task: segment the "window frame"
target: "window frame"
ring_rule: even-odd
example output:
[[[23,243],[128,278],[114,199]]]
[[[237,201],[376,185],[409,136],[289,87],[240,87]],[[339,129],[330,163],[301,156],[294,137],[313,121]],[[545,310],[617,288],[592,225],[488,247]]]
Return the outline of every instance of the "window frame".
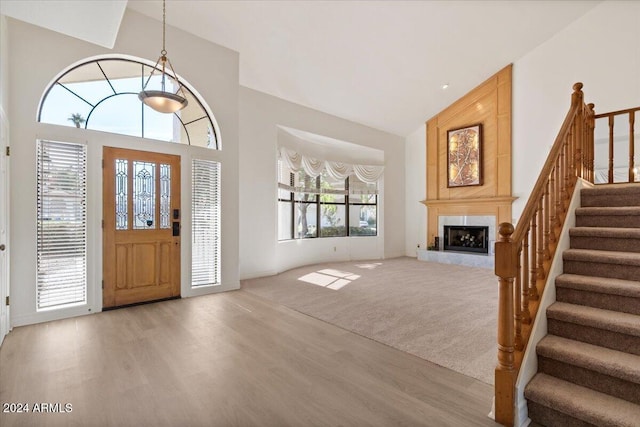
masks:
[[[289,191],[289,198],[285,199],[280,196],[282,188],[278,188],[278,194],[277,203],[285,202],[290,203],[291,217],[290,230],[292,238],[280,239],[278,230],[278,242],[282,242],[294,240],[299,240],[323,238],[365,237],[378,237],[378,227],[376,226],[376,230],[374,234],[352,234],[350,223],[350,206],[374,206],[376,210],[376,224],[377,224],[378,203],[379,195],[374,193],[375,203],[351,202],[349,187],[349,176],[344,180],[345,186],[344,202],[323,202],[321,199],[321,175],[316,178],[316,187],[317,193],[312,201],[303,201],[297,200],[295,191]],[[322,213],[322,205],[345,206],[345,234],[337,236],[323,236],[322,233],[323,226],[321,225]],[[315,236],[303,237],[298,237],[298,233],[296,233],[296,209],[297,205],[303,203],[312,204],[316,206],[316,227]],[[289,172],[289,186],[294,189],[295,176],[295,172]],[[278,227],[280,226],[278,217]]]
[[[107,61],[117,61],[133,63],[141,66],[141,74],[127,78],[135,78],[140,77],[142,89],[147,78],[153,68],[161,74],[162,69],[152,62],[140,58],[106,55],[89,58],[78,62],[66,68],[53,79],[44,92],[40,101],[37,114],[37,122],[48,123],[41,121],[47,98],[52,89],[58,86],[69,92],[83,102],[91,106],[84,123],[84,129],[90,129],[89,122],[95,109],[108,99],[124,95],[135,95],[141,109],[141,135],[132,135],[137,137],[150,139],[144,135],[144,110],[150,108],[137,98],[138,92],[125,91],[117,92],[99,63]],[[80,68],[93,65],[97,65],[113,93],[92,104],[81,96],[60,82],[67,76]],[[179,121],[188,141],[183,145],[192,145],[188,125],[207,118],[212,133],[213,145],[204,148],[221,150],[220,130],[216,120],[197,92],[182,78],[178,79],[182,87],[189,96],[197,102],[204,115],[196,119],[184,122],[178,113],[173,113],[173,117]],[[164,70],[171,79],[176,79],[170,70]],[[128,134],[114,133],[122,136]],[[175,141],[167,141],[175,143]]]

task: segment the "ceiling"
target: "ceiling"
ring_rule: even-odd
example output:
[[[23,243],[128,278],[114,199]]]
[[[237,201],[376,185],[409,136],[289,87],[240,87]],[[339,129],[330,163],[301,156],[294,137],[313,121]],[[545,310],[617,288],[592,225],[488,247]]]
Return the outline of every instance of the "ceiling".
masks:
[[[240,85],[404,137],[419,128],[423,123],[487,78],[552,37],[599,3],[595,1],[246,1],[215,1],[167,0],[167,23],[240,53]],[[111,11],[106,11],[102,1],[28,1],[2,0],[2,13],[109,47],[113,46],[115,38],[99,41],[91,40],[82,30],[73,35],[76,26],[84,28],[92,20],[101,23],[115,21],[115,35],[122,16],[123,1],[115,1]],[[162,2],[128,0],[126,7],[159,20],[162,16]],[[57,11],[39,17],[40,22],[29,21],[29,10],[39,8],[41,3],[58,4]],[[84,3],[82,26],[78,22],[78,13],[68,14],[66,9]],[[22,17],[6,9],[22,9]],[[450,84],[448,90],[441,89],[444,83]],[[179,73],[181,64],[174,64]]]

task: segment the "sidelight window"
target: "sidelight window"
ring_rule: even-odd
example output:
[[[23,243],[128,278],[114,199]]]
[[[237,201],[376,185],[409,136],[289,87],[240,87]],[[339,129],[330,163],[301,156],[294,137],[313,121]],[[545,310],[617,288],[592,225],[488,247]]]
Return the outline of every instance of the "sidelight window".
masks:
[[[220,219],[221,214],[220,203],[220,163],[215,161],[194,159],[192,165],[192,287],[220,284]]]
[[[60,308],[87,303],[87,166],[86,145],[73,143],[39,140],[37,146],[37,310]]]

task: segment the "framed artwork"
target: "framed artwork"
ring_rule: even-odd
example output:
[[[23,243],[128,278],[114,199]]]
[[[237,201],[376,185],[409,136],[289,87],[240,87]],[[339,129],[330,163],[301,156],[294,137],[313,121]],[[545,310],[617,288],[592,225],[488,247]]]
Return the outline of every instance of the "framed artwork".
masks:
[[[471,126],[447,131],[447,172],[448,176],[447,187],[477,186],[482,185],[482,124],[476,124]]]

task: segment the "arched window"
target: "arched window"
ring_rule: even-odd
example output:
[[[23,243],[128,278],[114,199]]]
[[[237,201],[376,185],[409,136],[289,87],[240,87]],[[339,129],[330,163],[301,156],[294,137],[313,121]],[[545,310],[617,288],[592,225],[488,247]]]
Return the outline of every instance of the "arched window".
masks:
[[[46,91],[41,102],[38,117],[39,122],[89,129],[172,142],[220,150],[219,131],[216,122],[200,100],[180,78],[188,103],[187,107],[173,114],[159,113],[144,104],[138,99],[138,95],[154,67],[137,60],[111,57],[91,60],[72,67],[61,75]],[[157,71],[147,85],[146,90],[160,89],[160,76]],[[173,79],[169,78],[168,87],[176,84]]]

